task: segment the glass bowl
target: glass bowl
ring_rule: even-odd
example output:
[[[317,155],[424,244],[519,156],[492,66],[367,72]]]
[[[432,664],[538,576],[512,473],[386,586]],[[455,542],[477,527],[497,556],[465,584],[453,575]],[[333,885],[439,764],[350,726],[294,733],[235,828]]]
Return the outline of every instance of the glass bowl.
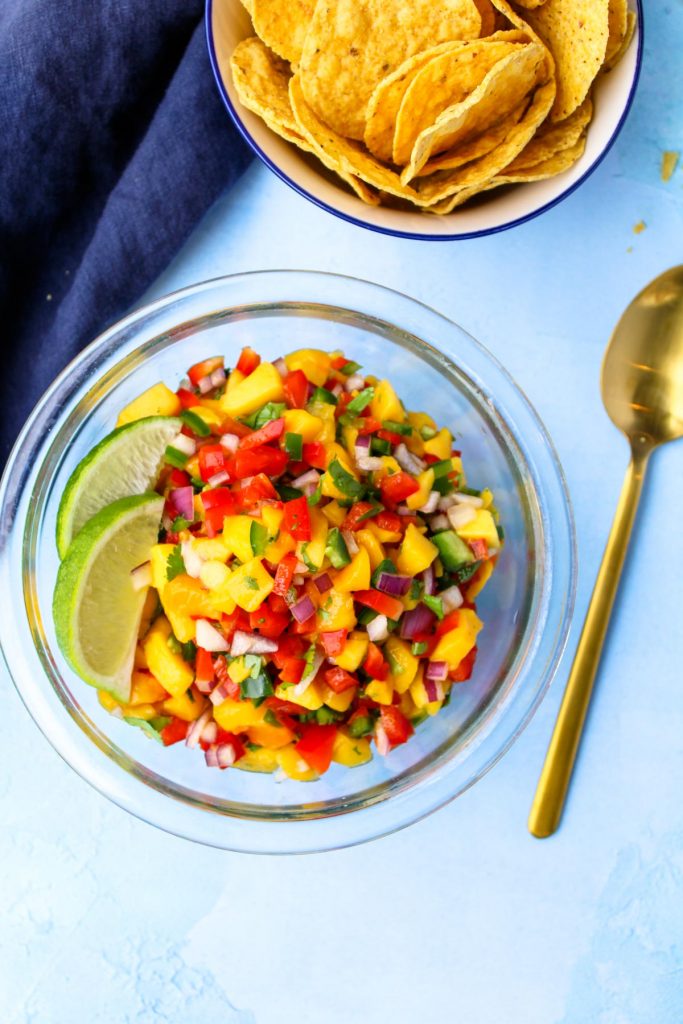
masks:
[[[629,8],[637,14],[637,25],[633,40],[622,60],[609,73],[600,75],[594,89],[595,112],[588,131],[585,153],[571,168],[556,177],[494,190],[444,216],[421,213],[417,210],[367,205],[316,159],[278,136],[254,113],[241,104],[233,83],[230,62],[231,54],[241,40],[255,33],[243,0],[206,0],[206,31],[210,58],[218,89],[229,114],[240,133],[256,155],[283,181],[301,195],[329,213],[353,224],[396,237],[430,240],[457,240],[486,236],[524,223],[552,208],[581,186],[604,159],[619,135],[634,99],[641,69],[643,48],[643,0],[629,0]]]
[[[355,279],[308,272],[264,272],[217,279],[179,291],[131,314],[103,334],[69,365],[40,401],[16,443],[0,487],[0,576],[4,594],[11,594],[0,622],[0,642],[10,673],[31,715],[60,755],[95,788],[137,816],[175,834],[218,847],[245,852],[304,852],[342,847],[397,830],[436,809],[467,789],[501,757],[529,720],[550,682],[565,642],[574,599],[575,551],[572,514],[561,469],[547,433],[523,394],[496,360],[463,330],[434,311],[398,293]],[[57,506],[69,475],[80,459],[113,427],[119,408],[159,379],[174,386],[192,362],[220,351],[230,366],[245,343],[271,359],[298,346],[340,348],[368,370],[388,376],[410,408],[427,411],[456,434],[471,484],[493,488],[507,536],[498,568],[477,604],[485,624],[474,676],[455,688],[449,706],[420,726],[409,743],[356,769],[335,766],[317,782],[275,781],[271,775],[207,769],[202,756],[180,744],[166,749],[104,711],[92,690],[69,669],[56,644],[50,604],[58,565],[54,536]]]

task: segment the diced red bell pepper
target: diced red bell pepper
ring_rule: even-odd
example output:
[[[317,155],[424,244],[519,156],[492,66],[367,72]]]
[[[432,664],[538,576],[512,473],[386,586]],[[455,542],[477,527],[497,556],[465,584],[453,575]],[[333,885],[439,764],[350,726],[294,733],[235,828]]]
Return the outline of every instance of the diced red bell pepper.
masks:
[[[344,647],[348,633],[348,629],[341,629],[339,630],[323,632],[320,635],[320,640],[325,652],[328,657],[334,657],[341,653]]]
[[[303,676],[307,664],[303,658],[291,656],[283,659],[283,664],[280,670],[280,678],[283,683],[297,684]]]
[[[239,448],[246,450],[259,447],[279,439],[284,431],[285,423],[284,418],[280,417],[269,422],[259,429],[242,438],[239,442]]]
[[[379,647],[370,641],[367,653],[362,665],[363,669],[371,678],[383,681],[389,673],[389,665],[385,660]]]
[[[211,490],[202,492],[200,498],[204,509],[206,530],[209,537],[214,537],[222,531],[225,518],[235,514],[239,503],[234,493],[227,488],[215,488]]]
[[[392,747],[404,743],[414,731],[411,723],[400,710],[399,708],[393,705],[383,705],[380,710],[380,723],[384,729],[388,740]]]
[[[413,476],[406,472],[402,471],[383,478],[380,484],[380,488],[382,499],[385,504],[394,505],[398,504],[411,495],[419,492],[419,485]]]
[[[160,732],[162,740],[165,746],[172,745],[185,739],[189,727],[189,723],[181,719],[174,717]]]
[[[343,523],[343,529],[351,531],[363,528],[367,525],[367,519],[362,518],[372,511],[376,507],[368,502],[356,502],[350,509]]]
[[[288,454],[280,450],[266,446],[249,450],[238,450],[230,461],[228,469],[234,479],[239,480],[262,473],[271,476],[278,476],[285,470],[288,460]]]
[[[358,685],[358,681],[357,677],[345,670],[339,667],[334,667],[324,671],[324,677],[327,684],[335,693],[342,693]]]
[[[211,375],[215,370],[224,368],[224,356],[216,356],[208,358],[193,365],[188,371],[188,376],[193,386],[197,387],[199,383],[202,379]]]
[[[269,478],[263,473],[259,473],[251,479],[247,485],[242,487],[239,493],[239,497],[246,508],[250,508],[265,500],[270,501],[276,501],[280,504],[277,492]]]
[[[281,523],[281,531],[287,533],[297,541],[311,541],[311,523],[308,503],[305,496],[300,497],[284,503],[284,516]]]
[[[287,594],[291,586],[297,563],[297,558],[293,553],[287,553],[278,565],[275,576],[275,581],[273,589],[275,594],[279,595],[284,598]]]
[[[335,357],[331,361],[331,367],[336,370],[340,370],[346,365],[350,362],[346,357],[340,355]]]
[[[200,399],[198,395],[188,389],[183,388],[179,388],[176,393],[183,409],[187,409],[198,406],[200,403]]]
[[[273,612],[280,614],[289,613],[289,607],[283,597],[273,592],[272,592],[267,599],[267,603]]]
[[[306,724],[302,726],[302,737],[295,745],[296,751],[307,763],[310,767],[320,775],[324,774],[328,769],[331,763],[334,743],[337,732],[337,727],[333,725]]]
[[[309,618],[302,622],[299,622],[295,620],[292,621],[290,627],[291,632],[296,635],[307,636],[315,632],[317,628],[317,623],[315,614],[312,614]]]
[[[214,682],[215,674],[213,657],[210,652],[200,647],[197,649],[195,667],[195,678],[197,682],[208,683]]]
[[[401,443],[403,439],[400,435],[382,428],[377,431],[377,437],[387,441],[393,446],[396,446]]]
[[[292,616],[288,613],[281,613],[275,612],[265,601],[258,609],[249,614],[251,630],[257,630],[263,636],[272,639],[278,638],[285,630],[289,624]]]
[[[381,423],[382,422],[371,416],[366,416],[359,422],[358,431],[360,435],[367,435],[376,433],[382,429]]]
[[[199,471],[202,480],[206,482],[210,480],[213,476],[226,470],[228,457],[225,449],[219,444],[208,444],[203,446],[199,449],[198,456]]]
[[[353,593],[353,599],[358,603],[375,611],[379,614],[384,615],[393,620],[399,619],[405,608],[398,599],[376,590],[362,590]]]
[[[231,614],[222,614],[221,619],[221,624],[223,632],[227,640],[231,641],[236,631],[246,632],[250,632],[250,628],[249,613],[238,607]]]
[[[415,521],[413,517],[401,516],[395,513],[388,511],[381,511],[373,520],[378,528],[388,531],[399,533],[403,532],[409,521]]]
[[[449,673],[449,679],[456,683],[463,682],[467,680],[471,677],[478,651],[476,645],[461,661],[457,667]]]
[[[302,370],[298,369],[287,374],[283,380],[283,388],[286,401],[289,407],[294,408],[303,408],[307,400],[309,388],[309,381]]]
[[[239,358],[236,367],[245,377],[250,375],[257,367],[261,361],[261,357],[250,347],[246,346],[242,350]]]
[[[191,482],[190,476],[184,471],[173,467],[169,475],[169,481],[174,488],[189,486]]]
[[[449,632],[457,627],[459,623],[459,611],[456,609],[445,616],[436,626],[435,635],[439,637]]]
[[[293,702],[271,695],[265,699],[263,705],[266,709],[270,709],[277,714],[279,720],[289,728],[296,730],[299,726],[299,722],[294,720],[291,716],[299,715],[305,710],[300,706]]]
[[[327,452],[325,446],[322,442],[309,442],[303,444],[303,462],[312,467],[323,470],[327,468]]]

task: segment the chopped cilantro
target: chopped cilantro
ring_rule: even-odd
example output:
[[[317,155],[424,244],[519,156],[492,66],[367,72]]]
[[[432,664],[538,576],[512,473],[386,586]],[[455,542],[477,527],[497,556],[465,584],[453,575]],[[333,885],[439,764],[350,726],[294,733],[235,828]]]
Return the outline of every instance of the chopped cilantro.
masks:
[[[169,582],[177,576],[186,572],[186,569],[182,553],[180,544],[176,544],[167,559],[166,570],[166,577]]]
[[[177,533],[188,528],[190,524],[188,520],[184,517],[179,515],[173,521],[171,525],[171,532]]]
[[[260,587],[258,582],[253,576],[247,575],[244,582],[247,588],[251,590],[258,591]]]

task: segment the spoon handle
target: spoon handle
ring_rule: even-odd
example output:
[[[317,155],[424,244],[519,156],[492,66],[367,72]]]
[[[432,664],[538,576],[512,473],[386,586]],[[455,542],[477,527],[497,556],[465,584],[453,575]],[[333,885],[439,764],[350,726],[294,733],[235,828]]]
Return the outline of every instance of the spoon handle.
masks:
[[[605,639],[626,553],[628,548],[651,449],[643,437],[632,441],[632,455],[574,659],[533,802],[528,822],[529,831],[539,839],[554,833],[559,824]]]

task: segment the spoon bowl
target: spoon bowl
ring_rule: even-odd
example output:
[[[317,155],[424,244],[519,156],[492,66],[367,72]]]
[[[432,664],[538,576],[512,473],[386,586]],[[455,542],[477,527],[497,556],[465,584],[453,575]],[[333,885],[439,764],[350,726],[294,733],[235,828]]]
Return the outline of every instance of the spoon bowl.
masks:
[[[604,358],[601,376],[601,390],[605,408],[612,422],[625,434],[630,444],[631,456],[617,510],[600,567],[558,717],[545,760],[529,818],[529,831],[540,839],[551,835],[559,825],[623,566],[630,539],[650,454],[657,446],[683,437],[683,265],[670,269],[648,284],[631,303],[615,328]]]

